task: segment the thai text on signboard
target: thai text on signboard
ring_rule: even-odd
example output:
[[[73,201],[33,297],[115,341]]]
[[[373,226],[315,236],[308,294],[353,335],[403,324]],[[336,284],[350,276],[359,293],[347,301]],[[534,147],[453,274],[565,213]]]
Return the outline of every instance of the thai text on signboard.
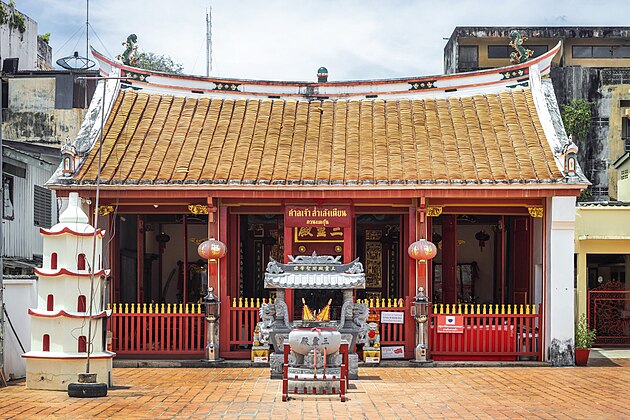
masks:
[[[385,312],[381,312],[380,322],[382,323],[389,324],[404,324],[404,312],[387,312],[383,311]]]
[[[437,333],[464,333],[463,316],[459,315],[437,315]]]
[[[388,346],[384,347],[381,347],[381,358],[383,359],[404,358],[404,346]]]
[[[351,227],[351,210],[349,206],[294,206],[286,205],[284,223],[286,227],[298,227],[302,226],[315,227]]]

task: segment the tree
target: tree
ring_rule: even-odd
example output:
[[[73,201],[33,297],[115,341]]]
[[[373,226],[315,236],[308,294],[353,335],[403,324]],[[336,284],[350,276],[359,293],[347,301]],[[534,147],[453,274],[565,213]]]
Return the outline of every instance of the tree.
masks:
[[[583,99],[575,99],[569,104],[562,105],[562,118],[567,134],[573,136],[574,140],[584,140],[588,134],[591,123],[592,107],[593,103]]]
[[[181,74],[183,71],[183,65],[172,60],[173,59],[166,55],[161,55],[150,52],[143,52],[138,55],[137,60],[134,64],[135,67],[164,72]]]

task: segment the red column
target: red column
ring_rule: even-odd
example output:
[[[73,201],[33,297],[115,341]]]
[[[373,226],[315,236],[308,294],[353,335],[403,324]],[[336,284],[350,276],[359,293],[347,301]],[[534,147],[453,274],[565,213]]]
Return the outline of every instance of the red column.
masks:
[[[228,294],[228,273],[225,257],[216,263],[217,267],[217,280],[218,290],[215,288],[215,294],[219,295],[221,314],[219,320],[219,350],[225,354],[229,349],[230,309],[230,298]],[[225,243],[231,238],[228,238],[228,208],[221,205],[218,209],[218,219],[217,223],[218,230],[216,239]]]
[[[354,213],[354,209],[352,206],[350,210],[351,214],[351,222],[349,227],[343,228],[344,232],[343,258],[343,263],[348,263],[353,260],[354,250],[354,220],[355,222]]]
[[[294,228],[288,227],[285,224],[284,229],[284,264],[289,262],[288,256],[292,249],[293,243],[293,236],[292,236]],[[293,316],[294,296],[293,289],[285,289],[285,301],[287,305],[288,309],[289,317],[289,321],[293,320]]]

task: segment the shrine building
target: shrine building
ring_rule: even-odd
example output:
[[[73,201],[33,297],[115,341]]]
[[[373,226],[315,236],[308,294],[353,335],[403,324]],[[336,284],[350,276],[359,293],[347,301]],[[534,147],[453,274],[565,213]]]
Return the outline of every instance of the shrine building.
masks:
[[[283,82],[209,78],[163,74],[122,65],[95,51],[102,73],[129,79],[101,81],[71,152],[47,185],[61,197],[77,191],[93,214],[98,185],[99,227],[105,230],[104,261],[110,261],[109,301],[113,312],[108,329],[113,332],[112,349],[120,357],[203,358],[206,336],[202,300],[210,283],[220,300],[219,337],[221,358],[248,358],[260,304],[274,298],[262,281],[269,261],[289,262],[289,255],[330,255],[347,264],[358,258],[365,271],[366,287],[355,291],[355,298],[365,300],[373,313],[404,312],[404,323],[380,323],[381,347],[392,349],[392,357],[413,358],[415,324],[409,310],[419,287],[424,287],[431,301],[429,350],[433,360],[537,360],[559,365],[573,365],[574,261],[575,198],[588,183],[575,159],[576,151],[564,131],[548,72],[560,44],[536,58],[506,67],[440,76],[346,82],[328,81],[326,68],[320,68],[318,82]],[[301,317],[303,299],[310,307],[321,308],[332,298],[331,319],[338,318],[342,297],[338,290],[287,290],[286,300],[291,320]],[[210,237],[222,241],[228,249],[224,258],[214,261],[200,260],[196,247]],[[439,248],[435,259],[420,263],[409,256],[408,246],[418,239],[430,240]],[[464,327],[461,334],[437,333],[437,316],[445,314],[458,315]]]

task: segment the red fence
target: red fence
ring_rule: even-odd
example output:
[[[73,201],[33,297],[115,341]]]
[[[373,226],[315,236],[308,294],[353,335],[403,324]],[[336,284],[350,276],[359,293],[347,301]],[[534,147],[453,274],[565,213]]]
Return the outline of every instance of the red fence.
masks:
[[[112,333],[112,350],[119,355],[134,355],[153,356],[169,355],[192,356],[203,356],[205,352],[206,324],[204,315],[199,304],[176,305],[154,304],[113,304],[112,315],[109,321],[109,329]]]
[[[536,305],[435,305],[429,318],[429,332],[431,357],[436,360],[514,360],[521,358],[541,360],[541,327],[540,308]],[[109,320],[109,329],[113,332],[112,350],[121,355],[161,356],[168,355],[191,357],[203,356],[205,349],[206,321],[200,304],[178,305],[114,304],[112,316]],[[228,310],[222,314],[221,337],[228,342],[221,355],[226,358],[249,358],[254,329],[259,319],[259,306],[266,301],[262,299],[244,298],[225,302]],[[405,303],[403,299],[381,300],[375,301],[365,301],[374,320],[379,322],[381,336],[381,346],[404,346],[409,353],[413,347],[415,325],[410,325],[409,310],[410,302]],[[441,333],[437,331],[438,315],[453,315],[462,317],[463,333]],[[404,323],[380,323],[382,312],[405,312]]]
[[[380,321],[382,312],[405,312],[406,310],[403,299],[380,299],[360,300],[359,298],[358,303],[364,303],[368,305],[370,311],[370,315],[374,317],[375,322],[379,322],[380,336],[380,342],[381,346],[405,345],[405,323],[381,323]]]
[[[540,343],[540,311],[538,305],[436,305],[430,317],[429,336],[431,351],[431,357],[435,360],[493,360],[542,359],[542,351]],[[446,333],[438,332],[438,315],[445,315],[459,317],[463,328],[461,333]]]

